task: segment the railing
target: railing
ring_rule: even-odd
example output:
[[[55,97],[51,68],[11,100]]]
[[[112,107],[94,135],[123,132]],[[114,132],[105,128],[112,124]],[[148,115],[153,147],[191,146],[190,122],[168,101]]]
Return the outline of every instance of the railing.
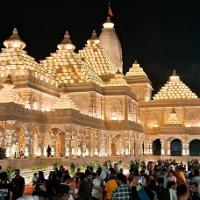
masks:
[[[38,158],[18,159],[10,159],[0,160],[0,167],[1,165],[4,170],[8,167],[23,169],[31,168],[35,166],[53,166],[53,164],[57,163],[61,164],[65,166],[69,166],[71,164],[69,163],[82,164],[94,163],[97,161],[103,164],[104,162],[109,160],[113,162],[117,162],[122,161],[124,166],[125,165],[128,167],[130,161],[135,159],[147,161],[168,160],[168,159],[175,160],[178,162],[182,162],[180,161],[186,162],[193,159],[198,159],[200,162],[200,157],[198,156],[162,156],[146,155],[142,156],[116,156],[100,157],[96,156],[90,157],[77,157],[63,158],[65,157],[58,158],[54,157],[50,158],[43,157],[45,158]]]

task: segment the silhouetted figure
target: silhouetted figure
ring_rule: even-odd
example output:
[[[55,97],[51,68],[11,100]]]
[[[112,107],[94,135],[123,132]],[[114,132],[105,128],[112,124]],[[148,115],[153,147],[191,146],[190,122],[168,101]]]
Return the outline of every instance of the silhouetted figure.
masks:
[[[13,198],[14,200],[17,199],[23,195],[25,184],[25,179],[20,175],[20,171],[21,170],[17,169],[15,171],[15,176],[12,180],[13,193]]]
[[[47,157],[50,157],[51,155],[51,149],[50,145],[48,145],[47,150]]]

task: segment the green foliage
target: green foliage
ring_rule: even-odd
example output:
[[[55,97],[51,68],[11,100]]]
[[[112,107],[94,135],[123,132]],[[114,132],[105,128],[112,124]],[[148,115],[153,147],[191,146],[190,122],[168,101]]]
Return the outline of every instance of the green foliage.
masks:
[[[60,165],[59,164],[59,163],[55,163],[54,162],[53,167],[54,172],[57,167],[58,169]]]
[[[75,174],[76,170],[76,164],[74,163],[70,163],[70,172],[73,176]]]
[[[14,170],[15,172],[14,168],[13,168],[10,166],[6,168],[6,171],[8,176],[8,180],[11,181],[14,176]]]

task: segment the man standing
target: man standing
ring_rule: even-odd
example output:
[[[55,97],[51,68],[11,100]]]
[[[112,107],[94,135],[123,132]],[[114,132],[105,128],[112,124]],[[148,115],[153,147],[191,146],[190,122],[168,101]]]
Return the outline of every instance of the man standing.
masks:
[[[47,157],[50,157],[51,155],[51,149],[50,145],[48,145],[47,150]]]
[[[130,200],[131,198],[131,190],[129,186],[127,185],[127,181],[125,176],[122,174],[118,174],[117,173],[116,178],[118,185],[117,189],[116,187],[112,194],[112,200]]]
[[[20,175],[20,171],[19,169],[15,169],[15,177],[13,178],[11,184],[12,182],[13,192],[14,190],[13,197],[14,200],[19,198],[19,197],[23,196],[24,189],[25,185],[25,181],[23,177]]]
[[[12,200],[12,188],[11,184],[9,184],[7,180],[8,178],[7,174],[6,172],[2,172],[1,175],[0,190],[0,199],[8,200]]]
[[[84,175],[84,177],[82,181],[81,179],[80,187],[78,192],[79,200],[91,200],[92,198],[91,191],[92,193],[92,173],[88,171],[86,171]]]

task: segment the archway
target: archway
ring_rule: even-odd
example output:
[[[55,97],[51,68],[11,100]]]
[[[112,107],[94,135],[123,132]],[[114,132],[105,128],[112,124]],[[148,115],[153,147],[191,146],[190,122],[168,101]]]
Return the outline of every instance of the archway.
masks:
[[[189,144],[189,152],[190,156],[200,156],[200,140],[199,139],[196,139],[192,140]]]
[[[111,147],[111,152],[112,156],[116,156],[123,155],[124,153],[124,149],[123,140],[121,135],[119,135],[115,136],[112,140]]]
[[[161,143],[160,139],[157,139],[153,141],[152,145],[153,155],[161,155]]]
[[[177,139],[175,139],[171,141],[170,146],[170,150],[171,156],[182,156],[182,144],[181,140]]]

